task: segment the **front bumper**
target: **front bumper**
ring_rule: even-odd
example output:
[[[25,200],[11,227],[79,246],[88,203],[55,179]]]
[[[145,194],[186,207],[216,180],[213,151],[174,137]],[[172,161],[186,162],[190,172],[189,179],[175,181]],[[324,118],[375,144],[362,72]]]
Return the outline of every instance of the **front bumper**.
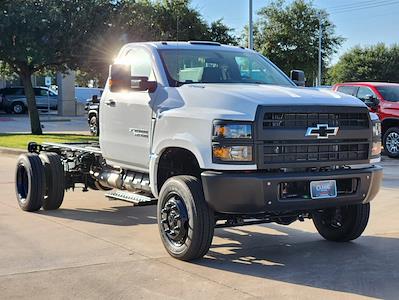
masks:
[[[372,166],[362,169],[344,169],[332,171],[318,172],[292,173],[270,173],[264,172],[244,173],[212,171],[206,171],[201,174],[205,198],[208,203],[216,212],[232,214],[259,214],[272,212],[279,213],[293,211],[302,211],[332,207],[351,204],[368,203],[375,197],[379,190],[382,179],[382,167],[378,166]],[[327,180],[337,180],[337,186],[339,180],[344,180],[346,179],[352,179],[357,182],[355,190],[350,194],[345,194],[339,195],[335,198],[325,199],[312,199],[309,197],[283,199],[281,189],[282,183],[299,182],[306,182],[308,185],[310,181]]]

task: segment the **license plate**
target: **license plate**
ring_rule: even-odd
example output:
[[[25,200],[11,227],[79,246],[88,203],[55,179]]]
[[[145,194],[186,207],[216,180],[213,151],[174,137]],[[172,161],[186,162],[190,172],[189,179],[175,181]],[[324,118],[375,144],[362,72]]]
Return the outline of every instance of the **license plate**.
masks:
[[[335,180],[326,180],[322,181],[314,181],[310,182],[310,188],[311,198],[314,199],[318,199],[333,198],[337,197],[337,193],[336,182]]]

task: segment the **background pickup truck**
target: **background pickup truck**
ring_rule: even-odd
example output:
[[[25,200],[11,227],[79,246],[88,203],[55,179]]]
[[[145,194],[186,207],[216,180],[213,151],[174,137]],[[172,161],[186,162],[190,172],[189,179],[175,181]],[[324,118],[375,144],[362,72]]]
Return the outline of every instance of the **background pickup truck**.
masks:
[[[354,82],[352,83],[342,83],[334,85],[333,90],[355,96],[364,102],[369,108],[369,110],[377,114],[381,122],[382,130],[382,139],[385,152],[390,157],[395,158],[399,158],[399,84],[391,83],[369,82]]]
[[[318,91],[298,87],[294,82],[304,84],[304,74],[300,71],[291,71],[291,80],[266,58],[251,50],[208,42],[159,42],[128,44],[122,48],[115,62],[110,68],[110,74],[100,101],[100,131],[99,144],[79,144],[29,143],[28,152],[18,159],[16,171],[16,188],[19,205],[23,210],[56,209],[63,203],[64,191],[80,186],[84,189],[106,190],[108,197],[143,205],[157,203],[159,233],[165,248],[173,257],[184,260],[196,259],[206,254],[211,244],[215,227],[237,226],[271,222],[287,225],[297,220],[312,219],[318,231],[325,239],[338,242],[350,241],[360,236],[366,227],[370,210],[370,201],[377,195],[382,177],[382,168],[374,164],[380,160],[381,142],[381,125],[376,115],[369,112],[366,105],[354,97],[329,91]]]

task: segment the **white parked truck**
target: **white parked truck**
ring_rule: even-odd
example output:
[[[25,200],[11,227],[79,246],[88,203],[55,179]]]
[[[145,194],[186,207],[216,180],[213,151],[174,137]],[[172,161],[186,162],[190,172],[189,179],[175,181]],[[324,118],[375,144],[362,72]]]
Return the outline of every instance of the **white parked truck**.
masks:
[[[252,50],[209,42],[153,42],[127,44],[120,51],[113,65],[100,102],[100,132],[99,143],[79,144],[29,143],[28,152],[19,157],[16,170],[16,188],[19,205],[24,210],[57,209],[63,201],[64,191],[83,185],[83,190],[107,190],[106,196],[140,205],[157,203],[157,217],[161,239],[169,255],[182,260],[191,260],[204,256],[210,247],[215,228],[274,222],[287,225],[297,220],[312,219],[318,231],[325,239],[338,242],[350,241],[360,236],[366,227],[369,218],[370,202],[378,192],[382,177],[382,168],[374,164],[380,161],[381,144],[380,140],[381,129],[379,120],[361,101],[353,97],[325,90],[318,91],[297,86],[294,82],[303,82],[304,76],[302,71],[291,71],[291,80],[266,58]]]

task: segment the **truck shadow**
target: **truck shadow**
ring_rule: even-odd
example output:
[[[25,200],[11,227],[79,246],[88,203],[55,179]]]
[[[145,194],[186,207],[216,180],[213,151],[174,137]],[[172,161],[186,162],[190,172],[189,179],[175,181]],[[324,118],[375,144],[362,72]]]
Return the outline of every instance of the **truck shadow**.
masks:
[[[387,237],[369,236],[364,236],[351,243],[335,243],[322,240],[318,234],[273,224],[269,224],[264,226],[276,230],[286,235],[274,235],[248,231],[243,227],[232,230],[217,230],[215,235],[223,239],[222,243],[212,246],[206,258],[197,263],[200,265],[234,273],[317,288],[379,298],[397,299],[399,294],[398,282],[399,276],[399,239]],[[259,289],[265,284],[259,284]]]
[[[318,234],[275,224],[241,227],[216,230],[213,245],[205,258],[196,262],[197,265],[261,279],[266,279],[317,288],[379,298],[392,299],[397,299],[399,294],[398,282],[399,278],[399,239],[391,237],[371,236],[363,236],[353,242],[347,243],[336,243],[324,241]],[[77,209],[61,208],[55,211],[41,211],[37,213],[58,218],[69,219],[108,225],[125,226],[131,226],[145,224],[156,224],[156,206],[134,207],[127,205],[96,209],[75,208]],[[259,289],[266,288],[265,282],[259,281]],[[275,230],[275,235],[270,229]]]
[[[149,206],[134,207],[130,204],[125,206],[115,206],[106,208],[98,209],[77,208],[71,209],[61,207],[57,210],[51,211],[42,211],[36,212],[39,214],[65,219],[110,225],[123,226],[130,226],[146,224],[157,224],[156,213],[156,208]]]

